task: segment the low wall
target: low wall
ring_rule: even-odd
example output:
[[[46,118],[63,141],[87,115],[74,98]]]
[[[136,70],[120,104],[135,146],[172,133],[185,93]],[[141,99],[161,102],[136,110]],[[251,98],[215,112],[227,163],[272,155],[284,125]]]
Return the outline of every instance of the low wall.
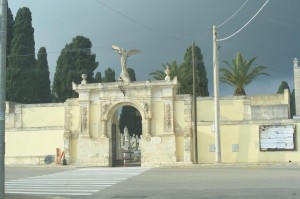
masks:
[[[300,152],[298,143],[300,143],[300,120],[266,120],[264,121],[259,121],[255,122],[251,121],[237,122],[223,122],[220,129],[222,162],[223,163],[272,163],[281,162],[279,163],[288,162],[300,162]],[[295,139],[296,149],[293,151],[260,151],[260,146],[259,129],[260,125],[296,125],[296,134]],[[200,123],[202,124],[198,124],[198,157],[199,163],[215,163],[215,158],[214,146],[215,142],[215,135],[212,131],[212,124]]]
[[[50,155],[56,156],[56,148],[59,148],[63,150],[64,145],[63,140],[64,129],[59,129],[51,130],[44,130],[38,129],[40,130],[33,130],[11,131],[6,131],[5,134],[5,164],[38,164],[43,163],[45,156]]]

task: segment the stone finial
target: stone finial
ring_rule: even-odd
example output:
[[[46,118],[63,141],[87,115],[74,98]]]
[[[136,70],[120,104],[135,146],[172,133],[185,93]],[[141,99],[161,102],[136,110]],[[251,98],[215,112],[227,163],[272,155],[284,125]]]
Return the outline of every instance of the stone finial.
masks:
[[[87,74],[82,74],[81,76],[83,80],[82,79],[81,84],[87,84],[86,77],[87,79]]]
[[[298,64],[298,59],[296,58],[294,58],[293,63],[294,63],[294,67],[299,67]]]
[[[72,90],[76,90],[76,86],[77,87],[76,83],[72,82]]]
[[[166,70],[165,68],[165,73],[166,75],[165,80],[170,81],[170,79],[171,79],[169,75],[170,75],[170,71],[169,66],[168,64]]]

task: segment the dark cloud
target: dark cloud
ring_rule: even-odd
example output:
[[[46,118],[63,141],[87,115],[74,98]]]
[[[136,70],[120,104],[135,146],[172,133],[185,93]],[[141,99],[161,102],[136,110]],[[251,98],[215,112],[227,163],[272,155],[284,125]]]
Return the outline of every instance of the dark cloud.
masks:
[[[48,59],[51,70],[51,78],[54,75],[57,57],[59,56],[61,49],[77,35],[83,35],[90,38],[94,46],[92,50],[97,56],[99,63],[98,70],[102,72],[108,67],[114,68],[117,75],[120,71],[120,61],[118,55],[111,50],[111,45],[116,44],[127,49],[140,49],[143,53],[128,59],[128,66],[135,69],[138,80],[145,80],[150,78],[149,73],[158,69],[162,69],[161,64],[176,60],[179,64],[183,59],[186,48],[191,45],[194,40],[201,49],[203,54],[209,80],[210,93],[212,96],[212,25],[220,24],[234,13],[244,2],[239,0],[154,0],[148,1],[132,0],[128,1],[120,0],[109,1],[105,0],[90,0],[86,1],[78,0],[29,0],[25,1],[17,0],[10,0],[9,5],[15,15],[17,9],[24,6],[29,7],[32,12],[35,31],[36,50],[45,45],[49,53]],[[300,11],[300,0],[271,0],[258,16],[242,31],[233,38],[220,43],[220,60],[230,60],[234,58],[237,52],[242,52],[247,59],[257,56],[256,64],[266,65],[272,77],[259,77],[250,85],[246,89],[247,93],[252,95],[276,92],[281,81],[287,81],[293,88],[293,57],[300,57],[299,37],[300,33]],[[225,37],[233,33],[249,20],[265,1],[257,0],[250,0],[236,16],[218,30],[220,37]],[[220,84],[221,95],[229,95],[233,93],[233,89],[226,85]]]

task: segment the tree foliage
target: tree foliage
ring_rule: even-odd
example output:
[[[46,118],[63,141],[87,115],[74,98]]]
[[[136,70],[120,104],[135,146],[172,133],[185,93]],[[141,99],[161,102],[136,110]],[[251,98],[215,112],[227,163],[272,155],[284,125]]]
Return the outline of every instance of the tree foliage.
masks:
[[[126,125],[127,126],[129,135],[131,136],[134,134],[140,136],[142,133],[142,119],[137,109],[131,106],[123,106],[122,109],[119,120],[119,128],[121,133],[124,133],[124,129]]]
[[[116,81],[115,76],[115,71],[109,67],[109,69],[108,67],[105,71],[105,75],[103,79],[101,80],[104,82],[114,82]]]
[[[290,92],[290,89],[288,83],[286,81],[282,81],[278,89],[277,94],[283,94],[285,89],[289,89],[288,90],[290,94],[290,113],[292,118],[295,114],[296,115],[295,99],[295,92],[294,88],[292,92]]]
[[[184,76],[186,71],[183,69],[185,68],[181,66],[183,65],[178,65],[176,61],[172,61],[171,63],[163,64],[162,63],[163,70],[157,70],[153,72],[150,73],[150,76],[157,80],[164,80],[166,76],[166,74],[165,70],[169,67],[170,73],[170,78],[172,79],[177,76],[178,79],[181,84],[181,80]]]
[[[203,54],[202,56],[201,49],[197,46],[195,46],[194,52],[195,58],[195,62],[196,82],[196,86],[197,84],[196,91],[196,96],[207,96],[209,95],[208,86],[208,80],[206,75],[206,71],[203,59]],[[183,70],[185,71],[184,76],[181,81],[182,87],[182,92],[188,94],[192,94],[193,92],[193,63],[192,50],[192,46],[190,46],[186,51],[185,55],[184,56],[184,61],[182,64]]]
[[[52,90],[53,99],[57,102],[64,102],[68,98],[77,97],[77,95],[72,89],[72,82],[79,83],[81,82],[81,74],[87,74],[87,82],[94,82],[94,71],[98,66],[98,62],[95,61],[96,55],[91,52],[92,43],[89,39],[83,36],[77,36],[73,38],[71,43],[66,44],[59,57],[57,63]]]
[[[41,47],[38,52],[36,67],[37,69],[37,82],[36,80],[37,87],[37,91],[36,89],[37,95],[37,103],[50,103],[51,101],[51,96],[50,83],[49,74],[50,76],[49,70],[47,56],[46,48],[45,47]]]
[[[190,46],[186,51],[184,58],[183,63],[178,65],[176,61],[170,62],[172,63],[162,64],[163,68],[163,70],[157,70],[149,74],[155,79],[158,80],[164,80],[166,76],[165,70],[166,70],[168,66],[170,70],[170,78],[172,79],[176,76],[181,85],[180,89],[180,93],[185,94],[193,94],[193,73],[192,50],[192,46]],[[196,80],[197,84],[196,93],[197,96],[207,96],[209,95],[208,88],[208,79],[207,79],[205,66],[203,60],[203,56],[201,52],[201,49],[197,46],[195,46],[195,60],[196,66],[195,64],[196,72]]]
[[[29,9],[25,7],[19,9],[16,15],[13,31],[13,35],[11,44],[10,55],[8,59],[9,66],[7,69],[7,100],[22,103],[32,103],[36,101],[35,82],[36,77],[35,64],[36,61],[34,57],[35,53],[34,30],[32,26],[32,22],[31,13]],[[26,55],[28,56],[21,56]]]
[[[135,71],[131,68],[127,68],[127,71],[129,75],[131,81],[136,81]]]
[[[286,81],[282,81],[278,89],[277,94],[283,94],[285,89],[288,89],[290,93],[290,89],[288,83]]]
[[[261,75],[265,75],[269,76],[269,74],[264,72],[264,70],[268,67],[264,66],[255,66],[252,70],[251,67],[252,65],[256,58],[257,57],[255,57],[248,61],[244,59],[242,54],[238,52],[236,58],[232,60],[232,64],[226,61],[222,61],[227,65],[227,69],[226,67],[220,69],[220,81],[224,83],[226,83],[234,87],[235,87],[234,95],[238,96],[245,95],[246,95],[244,88],[252,82],[256,77]]]
[[[7,41],[6,45],[7,45],[6,51],[7,55],[10,55],[11,47],[12,38],[13,34],[14,20],[13,15],[10,8],[8,8],[7,13]]]
[[[102,81],[102,79],[101,72],[97,72],[95,75],[95,83],[101,83]]]
[[[290,112],[292,117],[296,115],[296,110],[295,95],[295,90],[294,88],[290,96]]]

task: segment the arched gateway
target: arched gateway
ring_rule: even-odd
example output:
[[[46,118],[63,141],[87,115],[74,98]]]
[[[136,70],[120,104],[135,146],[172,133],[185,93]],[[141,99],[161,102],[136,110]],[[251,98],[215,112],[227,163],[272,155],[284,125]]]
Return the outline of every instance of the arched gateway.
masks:
[[[179,84],[176,78],[173,80],[130,82],[121,82],[122,86],[118,82],[90,84],[83,80],[80,85],[73,83],[73,90],[79,94],[79,98],[67,100],[65,104],[66,115],[64,140],[66,158],[71,162],[78,163],[82,165],[108,166],[112,166],[112,127],[118,123],[115,113],[119,107],[129,105],[137,109],[142,117],[141,156],[141,166],[170,165],[181,163],[191,163],[192,142],[191,135],[191,97],[188,95],[177,95]]]

